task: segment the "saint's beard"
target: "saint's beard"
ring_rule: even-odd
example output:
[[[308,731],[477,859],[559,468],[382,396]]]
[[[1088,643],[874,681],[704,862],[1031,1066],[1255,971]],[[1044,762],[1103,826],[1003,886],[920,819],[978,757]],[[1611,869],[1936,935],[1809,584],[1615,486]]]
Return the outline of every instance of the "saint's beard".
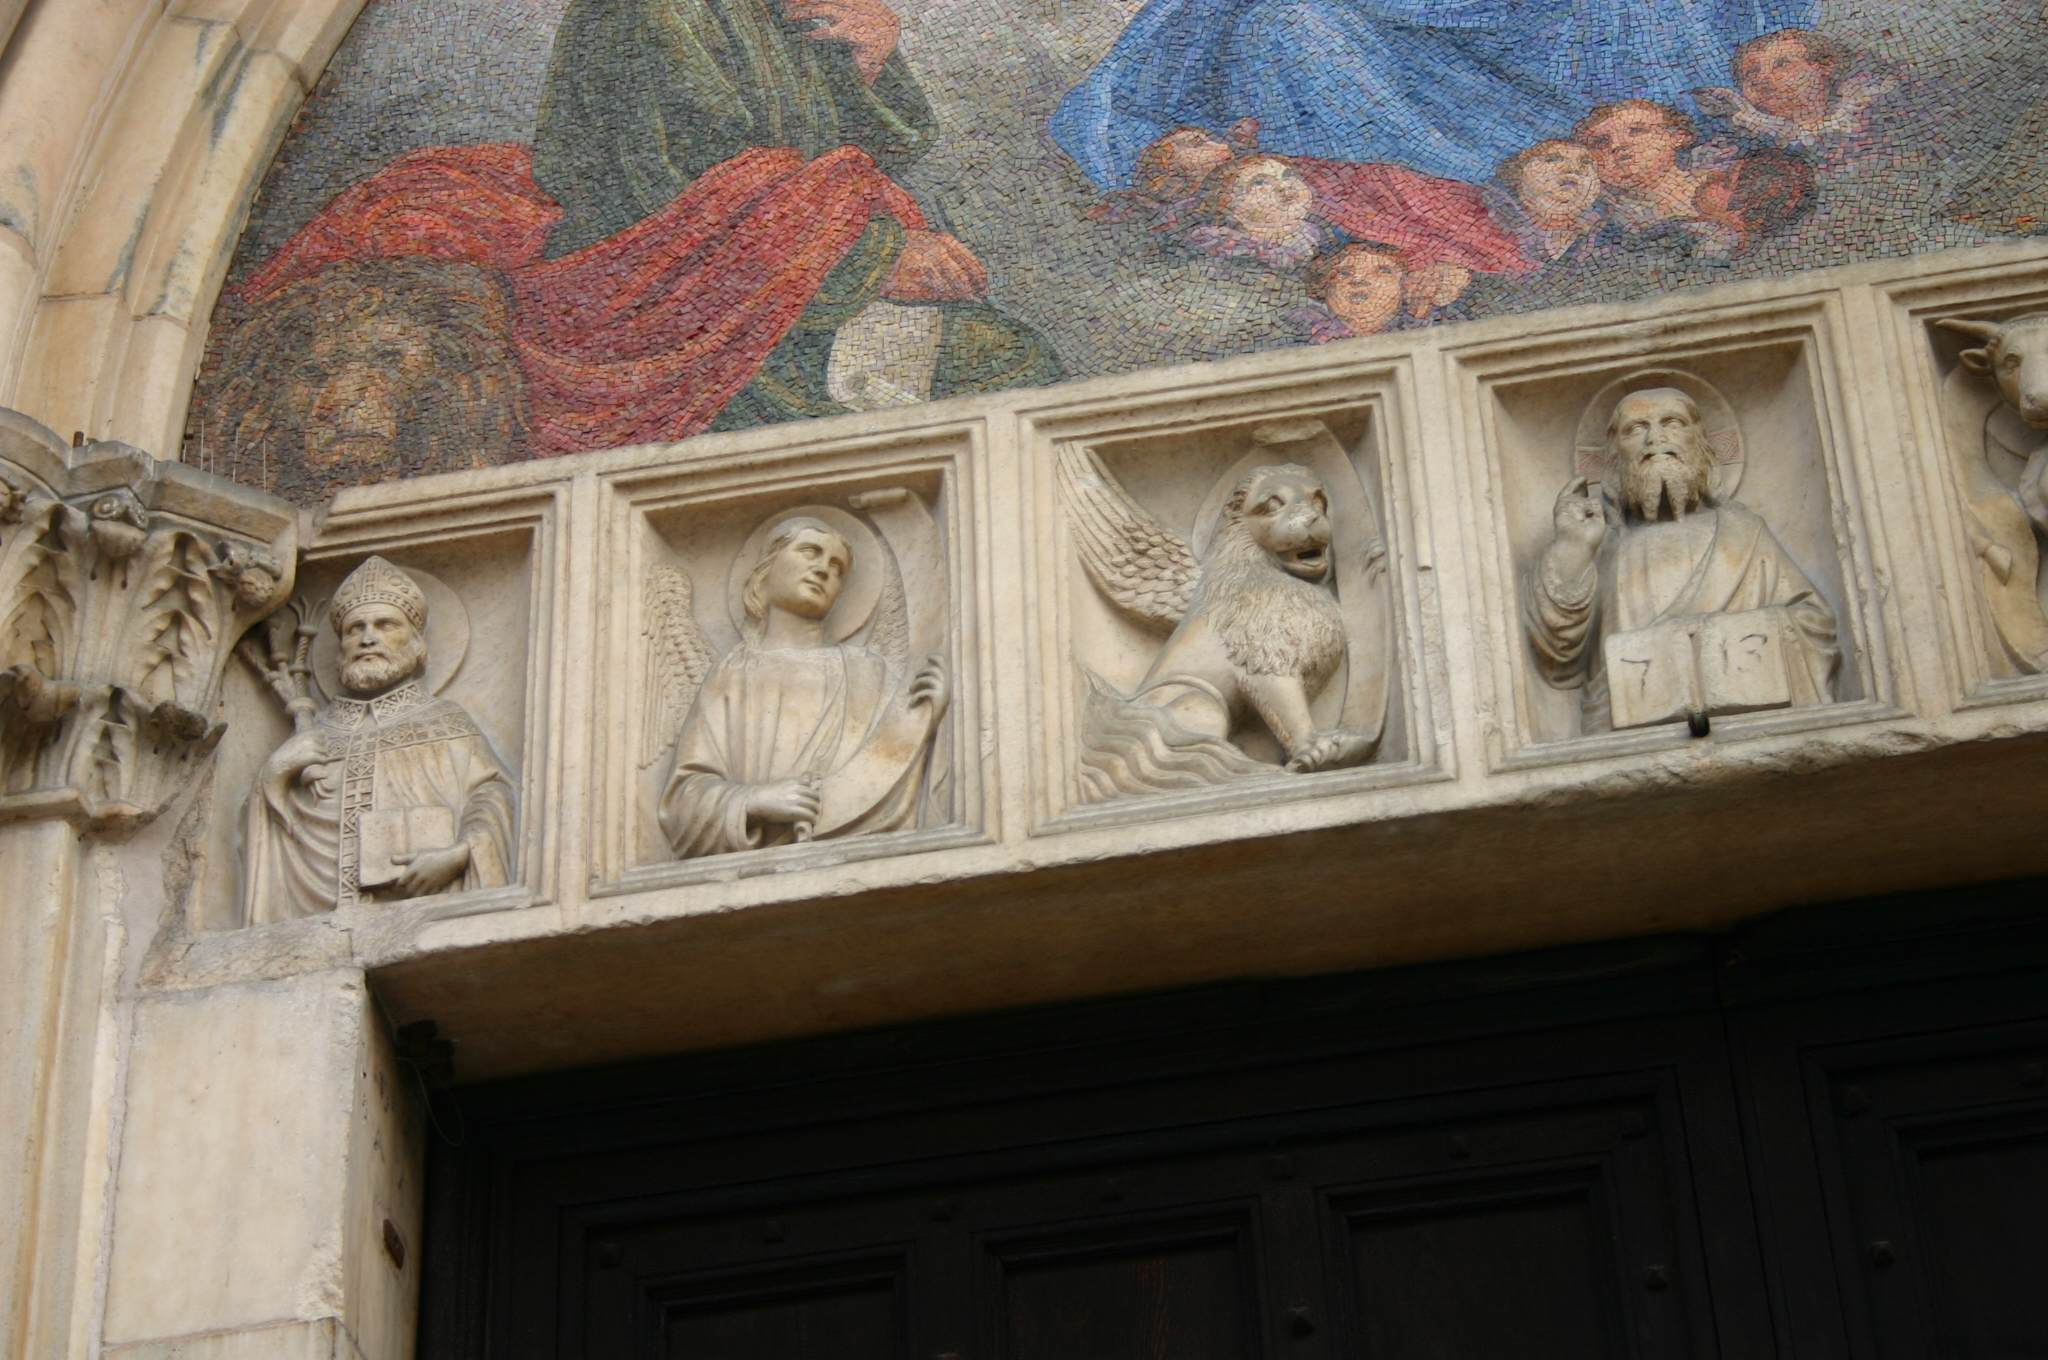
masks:
[[[1699,509],[1706,502],[1711,476],[1711,458],[1700,442],[1688,440],[1679,447],[1677,460],[1666,457],[1626,459],[1621,470],[1621,489],[1623,502],[1638,518],[1647,521],[1676,520]]]
[[[404,649],[394,658],[371,656],[346,662],[341,669],[342,687],[352,694],[371,695],[381,693],[396,684],[417,674],[424,659],[424,647],[415,644]]]

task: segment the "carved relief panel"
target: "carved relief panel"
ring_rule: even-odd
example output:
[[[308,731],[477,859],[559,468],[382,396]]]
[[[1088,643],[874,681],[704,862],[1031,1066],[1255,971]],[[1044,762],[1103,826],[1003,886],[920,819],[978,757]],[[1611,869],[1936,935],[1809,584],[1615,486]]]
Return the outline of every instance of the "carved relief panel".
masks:
[[[687,881],[705,874],[748,873],[846,855],[892,854],[956,840],[982,820],[980,770],[962,736],[980,708],[971,595],[963,591],[963,508],[959,440],[879,459],[808,458],[803,479],[732,466],[709,475],[672,468],[620,477],[620,576],[608,593],[606,617],[623,674],[600,695],[613,763],[608,816],[595,829],[617,867],[637,882]]]
[[[1950,640],[1942,656],[1965,705],[2039,696],[2048,677],[2048,574],[2041,555],[2048,535],[2048,284],[2038,268],[1974,270],[1890,289],[1896,361],[1905,379],[1894,391],[1927,489],[1919,505],[1936,565],[1948,585],[1938,600],[1937,618]]]
[[[1975,563],[1974,585],[1992,643],[1989,659],[1996,673],[2033,676],[2048,671],[2048,582],[2040,572],[2040,536],[2048,532],[2048,312],[2031,312],[1996,320],[1985,317],[1954,316],[1937,319],[1936,328],[1963,337],[1964,345],[1955,355],[1939,390],[1942,444],[1952,485],[1959,494],[1968,548]]]
[[[1494,676],[1511,694],[1510,750],[1589,742],[1587,752],[1783,729],[1852,716],[1883,700],[1890,680],[1865,612],[1869,573],[1859,473],[1845,448],[1829,355],[1832,317],[1809,314],[1750,326],[1741,342],[1727,337],[1743,323],[1704,318],[1694,326],[1702,342],[1646,355],[1624,337],[1575,345],[1586,358],[1552,365],[1547,348],[1482,350],[1468,363],[1468,410],[1477,420],[1481,521],[1492,519],[1497,534],[1474,540],[1488,601],[1484,615],[1500,642]]]
[[[544,658],[556,625],[541,612],[552,597],[540,570],[549,554],[543,515],[518,507],[481,532],[452,523],[429,529],[432,542],[389,541],[373,529],[359,539],[345,524],[303,564],[291,602],[242,640],[229,686],[238,728],[224,747],[206,837],[206,874],[190,915],[199,928],[265,924],[335,912],[380,911],[415,903],[435,911],[463,911],[465,902],[504,905],[504,893],[533,883],[542,838],[535,809],[535,703],[545,701]]]
[[[1035,463],[1045,522],[1032,537],[1044,555],[1039,637],[1046,650],[1040,702],[1059,717],[1044,757],[1046,803],[1053,816],[1152,815],[1332,790],[1308,776],[1340,773],[1355,786],[1414,777],[1428,746],[1416,737],[1418,611],[1404,471],[1396,469],[1398,403],[1391,383],[1381,399],[1365,405],[1245,399],[1235,419],[1182,425],[1195,410],[1129,413],[1106,421],[1047,422],[1046,456]]]
[[[342,908],[508,885],[516,872],[517,787],[476,719],[461,703],[443,694],[469,650],[470,614],[460,596],[428,572],[403,570],[377,555],[357,564],[322,606],[302,596],[282,622],[246,644],[244,656],[283,702],[294,732],[264,759],[246,803],[242,846],[244,918],[254,924]]]

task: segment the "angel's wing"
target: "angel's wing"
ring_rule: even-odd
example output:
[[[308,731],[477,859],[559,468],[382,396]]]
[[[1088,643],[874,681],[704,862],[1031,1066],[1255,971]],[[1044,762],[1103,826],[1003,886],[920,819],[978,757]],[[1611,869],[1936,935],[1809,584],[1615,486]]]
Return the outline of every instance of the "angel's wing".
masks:
[[[1058,476],[1073,534],[1085,571],[1103,596],[1120,611],[1142,625],[1160,632],[1170,631],[1185,616],[1200,567],[1187,541],[1158,523],[1106,471],[1092,452],[1076,444],[1062,445],[1058,455]]]
[[[885,549],[886,567],[885,581],[873,615],[873,622],[868,637],[868,645],[900,672],[910,662],[911,634],[906,594],[899,566],[894,554]]]
[[[714,658],[694,615],[692,582],[684,571],[664,564],[653,569],[648,583],[642,633],[646,640],[641,765],[643,769],[670,752]]]

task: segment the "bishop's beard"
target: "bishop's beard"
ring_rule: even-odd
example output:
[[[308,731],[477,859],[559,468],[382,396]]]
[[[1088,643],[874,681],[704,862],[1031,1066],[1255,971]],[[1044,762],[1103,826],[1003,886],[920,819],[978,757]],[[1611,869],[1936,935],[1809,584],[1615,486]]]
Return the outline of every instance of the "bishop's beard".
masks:
[[[406,647],[397,657],[368,656],[349,661],[341,668],[341,677],[344,688],[351,693],[361,695],[376,695],[417,673],[424,658],[424,648],[416,644]]]
[[[1699,509],[1707,498],[1712,469],[1711,456],[1701,441],[1687,440],[1675,450],[1677,457],[1661,456],[1625,460],[1621,468],[1620,487],[1624,504],[1643,521],[1676,520]]]

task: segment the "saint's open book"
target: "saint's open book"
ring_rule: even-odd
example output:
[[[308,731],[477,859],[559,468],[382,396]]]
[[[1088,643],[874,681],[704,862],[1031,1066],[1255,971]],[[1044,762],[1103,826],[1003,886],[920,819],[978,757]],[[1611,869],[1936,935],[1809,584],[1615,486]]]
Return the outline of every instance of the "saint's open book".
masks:
[[[1790,707],[1793,693],[1786,668],[1785,631],[1795,625],[1784,607],[1668,619],[1645,628],[1611,634],[1603,642],[1613,728],[1618,730],[1675,721],[1699,714],[1708,717]]]

